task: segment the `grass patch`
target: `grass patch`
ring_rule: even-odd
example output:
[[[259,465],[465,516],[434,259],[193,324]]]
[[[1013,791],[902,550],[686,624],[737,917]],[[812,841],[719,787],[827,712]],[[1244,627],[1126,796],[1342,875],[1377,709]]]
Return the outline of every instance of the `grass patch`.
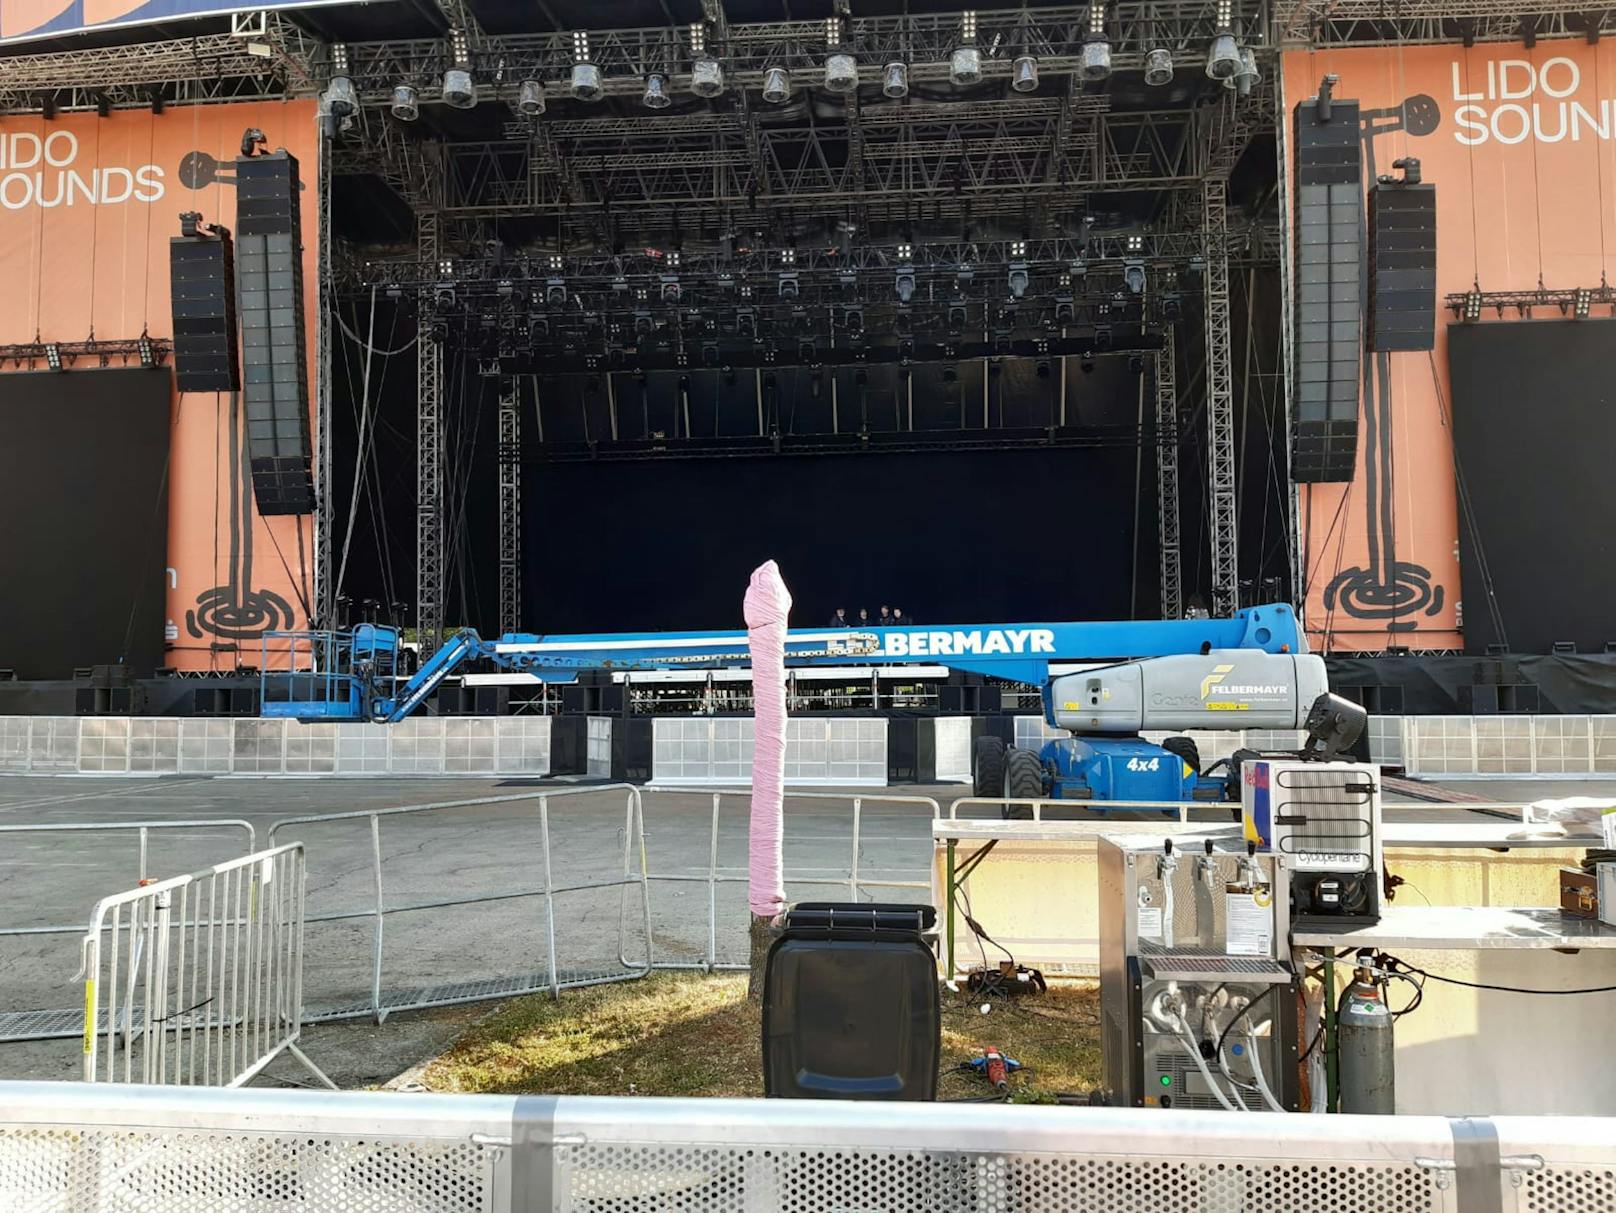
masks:
[[[473,1026],[425,1070],[424,1082],[430,1089],[455,1092],[704,1096],[761,1096],[761,1009],[745,1000],[746,976],[661,973],[642,980],[564,992],[557,1002],[541,994],[507,1002]],[[939,1099],[957,1099],[989,1093],[985,1081],[952,1068],[991,1043],[1029,1067],[1011,1081],[1016,1098],[1050,1098],[1057,1092],[1087,1092],[1100,1078],[1098,991],[1092,983],[1056,983],[1045,995],[994,1003],[990,1014],[981,1015],[979,1001],[943,992],[943,1028]]]

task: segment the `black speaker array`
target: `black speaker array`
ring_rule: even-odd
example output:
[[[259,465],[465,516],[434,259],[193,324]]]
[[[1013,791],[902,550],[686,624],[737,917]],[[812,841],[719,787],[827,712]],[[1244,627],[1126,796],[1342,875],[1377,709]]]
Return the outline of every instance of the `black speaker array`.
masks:
[[[170,242],[170,279],[176,383],[181,392],[237,391],[240,385],[232,246],[228,231],[215,236],[174,237]]]
[[[1434,185],[1380,182],[1369,192],[1369,280],[1368,347],[1375,352],[1426,351],[1434,349],[1436,306],[1436,201]]]
[[[243,401],[246,415],[249,463],[258,510],[265,515],[312,513],[314,509],[301,255],[298,163],[294,156],[279,152],[236,159],[237,195],[236,237],[238,305],[242,329]]]
[[[1310,99],[1299,104],[1294,111],[1296,174],[1295,211],[1295,387],[1291,463],[1291,478],[1299,482],[1351,481],[1356,459],[1361,347],[1361,279],[1364,201],[1358,103],[1335,101],[1321,121],[1320,107]]]

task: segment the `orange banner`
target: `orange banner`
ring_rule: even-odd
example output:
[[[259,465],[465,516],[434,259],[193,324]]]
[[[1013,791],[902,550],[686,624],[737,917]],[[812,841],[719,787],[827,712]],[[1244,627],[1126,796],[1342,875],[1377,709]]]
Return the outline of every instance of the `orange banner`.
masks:
[[[1316,95],[1323,76],[1336,74],[1335,98],[1359,102],[1366,189],[1400,157],[1417,157],[1437,196],[1437,341],[1435,351],[1375,355],[1361,409],[1357,472],[1351,483],[1302,485],[1300,490],[1307,628],[1316,646],[1327,651],[1378,651],[1391,644],[1427,649],[1461,645],[1464,605],[1460,599],[1457,496],[1451,435],[1446,326],[1455,322],[1444,297],[1454,292],[1596,287],[1606,280],[1607,250],[1616,250],[1616,45],[1554,40],[1529,49],[1519,44],[1360,49],[1289,53],[1282,62],[1287,146],[1295,104]],[[1522,401],[1521,425],[1531,425],[1531,401]]]
[[[311,409],[314,395],[313,340],[318,309],[315,104],[311,101],[172,107],[161,114],[139,111],[3,119],[0,131],[0,343],[168,337],[172,326],[169,290],[169,239],[179,234],[179,213],[197,210],[205,221],[235,227],[234,163],[247,127],[263,130],[270,148],[284,147],[300,160],[306,321],[309,335]],[[257,665],[264,631],[307,626],[313,571],[312,516],[263,518],[254,509],[240,412],[229,394],[194,393],[174,396],[169,475],[167,645],[172,665],[194,669]]]

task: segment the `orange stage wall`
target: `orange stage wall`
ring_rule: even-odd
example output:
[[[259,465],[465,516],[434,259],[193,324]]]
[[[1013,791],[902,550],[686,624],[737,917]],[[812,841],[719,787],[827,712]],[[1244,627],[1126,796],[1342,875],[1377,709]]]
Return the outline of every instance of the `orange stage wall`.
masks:
[[[1419,157],[1425,180],[1436,185],[1438,216],[1438,337],[1435,351],[1389,354],[1390,441],[1372,450],[1360,411],[1358,468],[1352,483],[1300,486],[1307,626],[1316,646],[1331,651],[1377,651],[1392,643],[1427,649],[1462,644],[1457,510],[1448,389],[1445,295],[1479,286],[1483,291],[1599,287],[1616,250],[1616,44],[1548,40],[1531,49],[1519,44],[1354,49],[1286,54],[1283,61],[1283,116],[1288,147],[1295,103],[1313,96],[1326,73],[1340,76],[1334,97],[1361,103],[1365,125],[1399,126],[1396,113],[1406,100],[1425,95],[1440,117],[1435,129],[1419,137],[1395,128],[1372,136],[1376,169],[1385,175],[1400,156]],[[1370,528],[1389,541],[1394,556],[1370,567]],[[1369,494],[1368,459],[1376,458],[1383,492]],[[1520,425],[1532,425],[1531,400],[1521,401]],[[1370,110],[1393,110],[1392,116],[1371,119]]]
[[[311,409],[314,393],[313,349],[318,306],[315,103],[300,101],[173,107],[161,114],[120,109],[104,119],[92,114],[0,118],[0,343],[118,339],[170,336],[169,239],[179,234],[179,213],[190,210],[234,230],[233,164],[246,127],[261,128],[271,149],[284,147],[299,159],[303,199],[302,222]],[[312,516],[263,518],[256,513],[239,438],[232,450],[229,394],[175,393],[169,477],[167,632],[170,663],[185,669],[232,668],[239,661],[256,666],[264,630],[307,626],[313,571]],[[62,474],[72,475],[71,452],[63,452]],[[93,373],[82,360],[68,374]]]

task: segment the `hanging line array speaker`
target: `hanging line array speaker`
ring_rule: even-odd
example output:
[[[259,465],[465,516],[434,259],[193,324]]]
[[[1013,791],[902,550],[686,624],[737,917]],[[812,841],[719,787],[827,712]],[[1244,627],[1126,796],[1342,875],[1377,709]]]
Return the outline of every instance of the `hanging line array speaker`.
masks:
[[[300,223],[300,186],[297,159],[281,149],[271,154],[239,157],[235,162],[237,183],[236,274],[242,335],[243,401],[246,415],[249,464],[258,511],[264,515],[306,514],[314,511]]]
[[[219,392],[240,390],[240,370],[237,338],[233,248],[229,231],[216,227],[209,233],[175,237],[170,240],[170,285],[173,326],[173,362],[179,392]]]

